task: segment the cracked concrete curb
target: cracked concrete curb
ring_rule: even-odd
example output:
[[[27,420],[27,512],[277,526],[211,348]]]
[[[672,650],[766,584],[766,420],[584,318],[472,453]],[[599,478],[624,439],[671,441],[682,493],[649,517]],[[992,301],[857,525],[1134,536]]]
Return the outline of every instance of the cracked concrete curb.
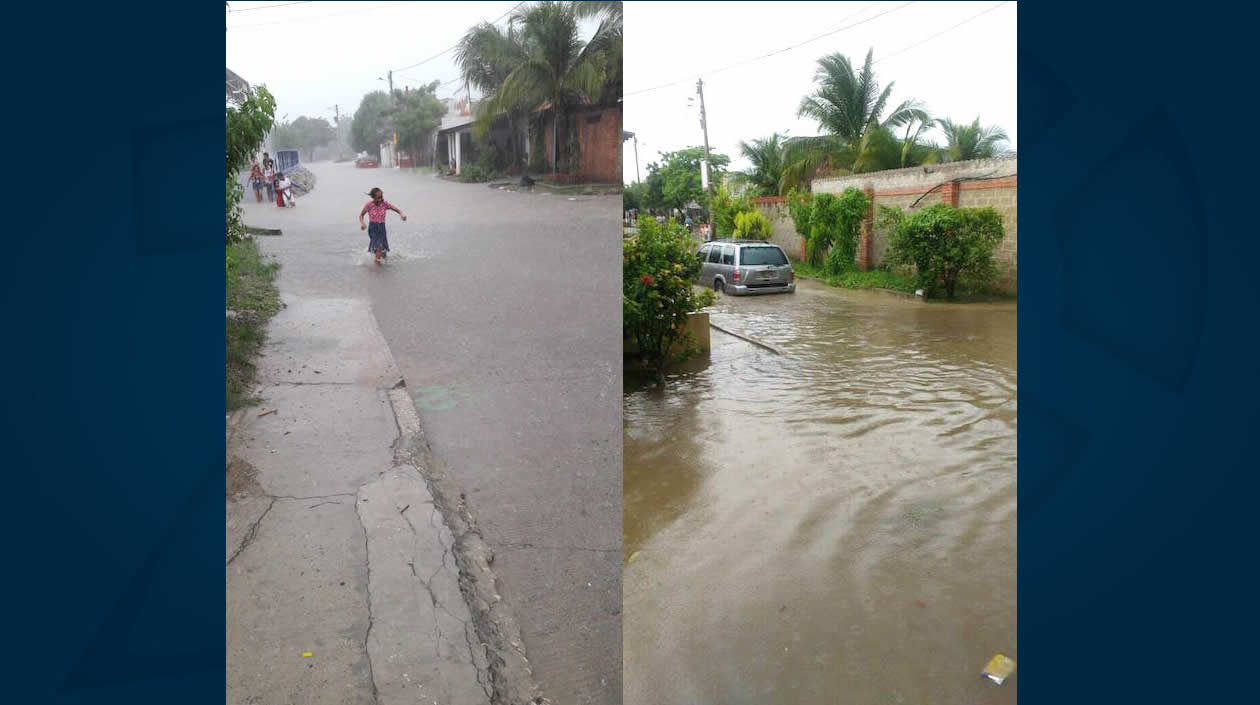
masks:
[[[368,627],[364,645],[370,656],[377,703],[388,705],[432,700],[447,705],[486,705],[491,702],[490,676],[484,647],[472,637],[474,629],[458,583],[452,540],[418,470],[400,465],[361,487],[356,495],[356,511],[365,531],[365,549],[368,559]],[[415,649],[419,642],[430,648]],[[417,517],[427,514],[427,523]]]
[[[464,494],[457,483],[436,459],[423,433],[419,418],[404,382],[400,382],[388,393],[399,429],[399,439],[394,448],[396,464],[417,468],[426,485],[435,507],[453,538],[453,556],[458,567],[459,585],[478,638],[484,647],[487,660],[491,700],[494,705],[544,705],[548,703],[536,681],[521,639],[519,623],[511,608],[499,594],[493,569],[494,552],[483,537],[466,505]]]

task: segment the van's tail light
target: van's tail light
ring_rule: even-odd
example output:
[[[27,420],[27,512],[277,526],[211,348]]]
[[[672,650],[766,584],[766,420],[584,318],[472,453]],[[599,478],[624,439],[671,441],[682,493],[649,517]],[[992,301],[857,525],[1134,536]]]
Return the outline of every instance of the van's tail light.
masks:
[[[733,271],[733,279],[736,283],[740,281],[740,273],[738,269],[737,269]]]

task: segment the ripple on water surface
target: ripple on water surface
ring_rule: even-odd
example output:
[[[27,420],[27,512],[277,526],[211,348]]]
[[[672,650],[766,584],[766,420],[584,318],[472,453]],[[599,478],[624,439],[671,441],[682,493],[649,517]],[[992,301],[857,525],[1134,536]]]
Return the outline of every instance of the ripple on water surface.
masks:
[[[783,350],[779,356],[714,331],[712,358],[672,375],[665,390],[627,385],[624,421],[625,555],[638,554],[625,572],[625,702],[762,702],[832,703],[840,692],[851,702],[1015,702],[1014,680],[997,688],[979,678],[978,671],[996,650],[1016,658],[1015,576],[1016,392],[1014,307],[940,307],[886,297],[796,295],[718,301],[712,321]]]

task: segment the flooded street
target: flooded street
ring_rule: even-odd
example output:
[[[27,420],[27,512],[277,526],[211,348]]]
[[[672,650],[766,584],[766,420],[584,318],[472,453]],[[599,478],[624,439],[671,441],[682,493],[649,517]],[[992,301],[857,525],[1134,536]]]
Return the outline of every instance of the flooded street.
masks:
[[[1016,659],[1016,309],[1014,304],[925,304],[876,292],[841,291],[802,281],[796,294],[743,298],[721,297],[712,309],[712,323],[778,347],[782,356],[714,330],[712,358],[675,371],[663,391],[626,382],[624,414],[624,683],[626,703],[723,703],[1015,703],[1017,674],[1000,687],[980,677],[982,666],[997,651]]]

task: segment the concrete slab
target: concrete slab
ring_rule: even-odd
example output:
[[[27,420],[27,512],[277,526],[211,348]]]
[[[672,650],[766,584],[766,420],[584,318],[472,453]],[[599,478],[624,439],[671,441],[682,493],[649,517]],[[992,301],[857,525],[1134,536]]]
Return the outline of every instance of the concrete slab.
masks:
[[[480,645],[458,585],[458,570],[452,550],[454,540],[441,518],[417,469],[401,466],[359,489],[357,507],[367,538],[369,589],[372,623],[367,646],[373,664],[379,704],[433,702],[445,705],[489,705],[491,693],[484,648]]]
[[[370,387],[336,384],[281,385],[264,388],[261,393],[264,407],[278,412],[260,418],[253,414],[247,414],[235,436],[233,452],[257,468],[256,481],[268,495],[304,497],[356,492],[357,488],[393,465],[391,446],[398,434],[387,393]]]
[[[276,500],[259,525],[252,541],[227,567],[226,701],[230,704],[247,705],[352,705],[376,703],[370,665],[364,648],[369,622],[365,540],[352,497],[323,500]]]
[[[306,297],[282,295],[285,307],[270,323],[264,356],[259,365],[259,379],[265,383],[325,384],[330,383],[353,384],[378,388],[390,388],[401,378],[385,340],[377,327],[368,302],[358,299]]]

